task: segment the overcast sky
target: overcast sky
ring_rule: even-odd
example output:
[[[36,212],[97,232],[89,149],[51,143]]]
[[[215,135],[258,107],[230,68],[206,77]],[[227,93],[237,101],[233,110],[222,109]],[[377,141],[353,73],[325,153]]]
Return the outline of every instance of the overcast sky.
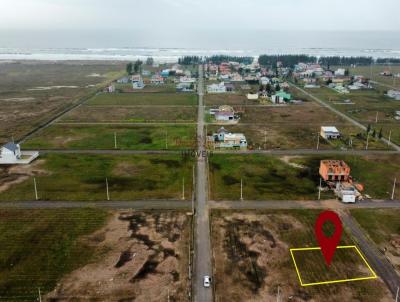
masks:
[[[400,30],[400,0],[254,0],[106,0],[0,0],[0,29],[20,29],[24,30],[43,29],[125,29],[132,30],[146,28],[156,31],[188,29],[233,29],[300,30]]]

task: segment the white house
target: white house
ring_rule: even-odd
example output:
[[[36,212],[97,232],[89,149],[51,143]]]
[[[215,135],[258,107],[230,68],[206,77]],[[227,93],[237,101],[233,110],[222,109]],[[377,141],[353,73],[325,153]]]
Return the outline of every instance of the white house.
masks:
[[[248,93],[247,95],[247,99],[250,100],[258,100],[259,96],[258,93]]]
[[[222,82],[218,84],[212,84],[207,86],[207,92],[210,93],[225,93],[227,91],[224,82]]]
[[[144,82],[141,80],[142,81],[134,82],[132,84],[132,88],[135,89],[143,89],[145,86]]]
[[[394,90],[390,90],[387,92],[387,96],[391,98],[394,98],[396,100],[400,100],[400,91]]]
[[[346,70],[342,68],[340,68],[335,71],[335,76],[345,76]]]
[[[322,126],[321,129],[320,134],[323,138],[328,140],[331,139],[336,139],[340,138],[340,133],[336,127],[332,126]]]
[[[19,144],[11,143],[7,143],[0,148],[0,164],[28,164],[36,158],[39,154],[39,152],[33,151],[26,151],[22,152]]]
[[[247,141],[245,136],[241,133],[231,133],[227,131],[224,127],[222,127],[215,133],[210,138],[215,148],[234,148],[247,149]]]
[[[189,77],[185,76],[184,77],[180,77],[179,81],[181,82],[179,83],[195,83],[196,81],[196,79],[194,78]]]

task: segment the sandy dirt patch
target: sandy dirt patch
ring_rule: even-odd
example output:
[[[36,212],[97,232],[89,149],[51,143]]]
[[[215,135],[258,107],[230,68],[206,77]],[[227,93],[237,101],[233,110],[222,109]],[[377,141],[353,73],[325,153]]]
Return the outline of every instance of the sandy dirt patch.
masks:
[[[257,302],[272,301],[277,301],[278,289],[280,293],[280,301],[311,302],[324,301],[328,302],[345,301],[392,301],[391,295],[381,280],[375,280],[369,285],[352,283],[321,287],[302,287],[299,283],[290,255],[289,248],[294,247],[288,245],[285,240],[294,233],[301,234],[311,229],[295,217],[285,213],[279,214],[223,213],[219,215],[214,215],[212,221],[212,233],[215,293],[215,299],[220,302],[245,301]]]
[[[189,288],[187,273],[187,243],[189,227],[188,220],[185,214],[168,212],[160,213],[138,213],[129,211],[115,214],[104,228],[94,234],[83,239],[97,248],[99,255],[95,261],[73,272],[62,280],[53,292],[49,293],[46,297],[48,301],[140,301],[148,302],[155,301],[167,301],[168,289],[170,290],[170,301],[188,301],[187,295]]]
[[[32,164],[26,165],[17,165],[0,167],[0,192],[4,192],[10,188],[14,185],[21,183],[27,180],[33,176],[42,175],[49,175],[49,172],[44,169],[43,166],[46,160],[35,160]]]

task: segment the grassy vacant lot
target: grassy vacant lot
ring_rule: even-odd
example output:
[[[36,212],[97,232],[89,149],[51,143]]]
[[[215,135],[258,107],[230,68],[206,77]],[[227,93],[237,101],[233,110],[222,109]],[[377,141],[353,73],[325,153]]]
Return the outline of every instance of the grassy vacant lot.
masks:
[[[240,188],[241,178],[243,178],[243,198],[249,200],[297,200],[316,199],[319,180],[318,174],[314,170],[300,169],[290,165],[280,158],[260,155],[236,155],[216,154],[209,158],[211,198],[213,200],[238,200],[240,197]]]
[[[216,154],[210,158],[210,174],[211,200],[238,200],[240,196],[240,181],[243,177],[243,195],[246,200],[297,200],[316,199],[319,182],[319,165],[321,159],[343,159],[350,165],[353,178],[365,185],[365,192],[374,198],[383,199],[389,199],[394,177],[400,178],[400,158],[394,155],[382,156],[319,156],[279,157],[260,155],[238,155]],[[321,198],[332,198],[331,194],[327,193]],[[400,194],[400,190],[398,187],[395,194]]]
[[[146,84],[146,86],[142,89],[141,90],[135,89],[132,88],[132,84],[131,83],[125,84],[120,84],[116,83],[114,84],[117,91],[128,93],[171,93],[176,92],[176,85],[172,80],[170,81],[169,81],[163,85]],[[146,79],[145,78],[145,83],[146,83]]]
[[[371,239],[379,246],[381,251],[387,256],[400,273],[400,211],[395,209],[354,209],[350,211],[353,216],[368,234]]]
[[[211,106],[222,105],[252,105],[260,103],[257,101],[249,101],[244,94],[230,93],[222,93],[220,94],[206,94],[204,98],[205,102],[205,105]]]
[[[362,75],[374,81],[399,88],[400,88],[400,81],[399,77],[394,80],[393,81],[393,77],[381,76],[380,73],[386,70],[390,70],[393,74],[400,73],[400,66],[398,65],[390,66],[376,65],[371,66],[373,67],[367,66],[358,66],[354,68],[349,68],[350,74],[353,75]]]
[[[34,137],[22,145],[26,149],[115,149],[114,136],[116,132],[117,140],[117,149],[150,150],[173,149],[180,149],[194,147],[196,143],[196,130],[194,125],[157,125],[151,124],[147,126],[133,125],[92,125],[56,124],[45,129]]]
[[[16,172],[16,176],[23,178],[24,182],[12,185],[6,190],[0,194],[0,200],[34,200],[33,184],[31,175],[35,173],[40,200],[106,200],[106,186],[105,179],[108,178],[111,200],[163,199],[180,199],[182,190],[182,179],[185,178],[185,185],[186,199],[191,199],[192,181],[192,170],[193,162],[187,158],[182,158],[178,155],[129,155],[124,156],[96,155],[49,154],[42,157],[34,173],[26,171],[25,174]],[[10,182],[16,178],[5,174],[4,178],[10,178]]]
[[[265,125],[257,124],[247,124],[243,125],[239,121],[239,125],[225,126],[226,129],[232,132],[244,133],[248,142],[248,149],[316,149],[320,126],[307,123],[289,123],[282,125],[277,123],[273,124],[266,123]],[[345,149],[364,150],[366,146],[366,133],[358,128],[344,123],[337,127],[341,133],[342,137],[337,140],[325,140],[320,136],[319,149]],[[376,138],[369,138],[369,149],[388,149],[389,147]],[[209,136],[222,126],[208,125],[207,130]],[[351,138],[352,142],[352,148],[349,144]]]
[[[94,247],[87,242],[78,238],[84,235],[88,235],[101,227],[105,222],[108,215],[105,211],[97,209],[72,209],[66,210],[59,209],[55,210],[0,210],[0,297],[6,301],[37,301],[39,287],[43,294],[53,289],[62,276],[96,258],[101,255],[95,252]]]
[[[394,178],[400,179],[400,157],[396,155],[381,155],[359,156],[339,156],[326,156],[322,157],[312,156],[293,159],[293,162],[303,165],[309,168],[313,171],[312,174],[318,173],[319,165],[321,159],[342,159],[351,167],[351,174],[355,180],[360,182],[365,185],[365,193],[370,195],[372,198],[381,199],[389,199],[391,195]],[[399,196],[400,192],[400,188],[396,188],[396,196]]]
[[[0,100],[1,104],[0,129],[0,144],[10,140],[12,135],[16,140],[34,127],[46,121],[52,116],[80,99],[96,91],[96,86],[102,85],[119,75],[124,67],[123,63],[95,62],[37,62],[23,61],[14,63],[2,63],[0,70]],[[53,86],[68,86],[66,87],[55,87]]]
[[[245,211],[240,213],[231,211],[212,211],[211,230],[213,253],[216,301],[276,301],[279,286],[282,301],[325,301],[329,302],[344,301],[392,301],[391,294],[381,280],[374,280],[337,284],[302,287],[299,282],[290,253],[290,248],[317,247],[313,226],[320,210],[300,210],[258,211]],[[313,279],[320,280],[331,277],[344,277],[360,273],[362,277],[368,275],[363,266],[358,266],[360,260],[351,252],[347,251],[336,252],[330,268],[327,268],[321,256],[321,252],[314,255],[297,255],[296,259],[301,264],[309,262],[304,274],[309,273]],[[345,232],[341,240],[340,245],[354,244]],[[327,233],[333,229],[328,226]]]
[[[197,105],[197,97],[195,94],[177,93],[103,93],[96,96],[90,100],[87,104],[90,105],[99,105],[103,106],[108,105],[118,106],[143,105],[186,105],[190,106]]]
[[[331,89],[324,87],[326,88],[308,90],[309,93],[326,101],[332,106],[354,119],[367,126],[369,123],[378,134],[381,128],[384,136],[388,139],[389,131],[392,131],[392,140],[399,144],[400,142],[400,122],[394,119],[395,111],[399,109],[399,101],[396,101],[385,96],[383,91],[379,90],[367,90],[355,91],[345,95],[337,93]],[[344,100],[351,100],[350,104],[343,103]],[[376,115],[378,112],[378,123],[376,123]]]
[[[123,122],[131,123],[146,122],[193,122],[196,120],[197,108],[196,106],[188,107],[162,107],[140,106],[131,107],[129,106],[122,107],[114,106],[116,107],[104,106],[80,106],[67,114],[62,119],[62,121],[67,122]]]

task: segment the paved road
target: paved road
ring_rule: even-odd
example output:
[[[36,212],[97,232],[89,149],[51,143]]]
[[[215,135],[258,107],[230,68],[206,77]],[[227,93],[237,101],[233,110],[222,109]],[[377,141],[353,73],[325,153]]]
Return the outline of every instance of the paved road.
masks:
[[[213,301],[212,288],[203,288],[203,276],[207,275],[212,276],[210,231],[209,212],[207,202],[207,163],[205,157],[198,157],[197,164],[197,175],[196,198],[195,234],[194,267],[194,302],[209,302]],[[204,129],[204,116],[203,93],[204,84],[203,81],[203,66],[199,65],[199,75],[198,92],[199,96],[198,117],[197,133],[198,139],[198,150],[200,153],[205,150]]]
[[[339,212],[342,221],[345,227],[350,233],[357,243],[357,245],[361,250],[374,270],[379,276],[385,282],[392,293],[394,297],[400,284],[400,279],[392,265],[376,247],[374,243],[370,240],[366,236],[361,228],[358,224],[349,214],[344,211]]]
[[[148,200],[126,201],[97,201],[93,202],[83,201],[42,201],[37,201],[6,202],[0,202],[0,208],[4,209],[8,208],[29,209],[70,208],[86,208],[90,207],[93,208],[126,209],[151,210],[151,209],[174,210],[178,210],[182,209],[187,210],[191,209],[191,203],[187,201],[177,200]]]
[[[331,106],[321,99],[316,97],[303,89],[293,84],[289,84],[298,90],[305,94],[317,102],[322,106],[330,110],[349,122],[358,127],[366,131],[367,129],[365,126],[350,117],[336,109]],[[395,151],[400,151],[400,146],[399,146],[389,141],[385,138],[380,139],[386,144],[392,147]]]
[[[324,200],[320,201],[316,200],[304,201],[282,200],[276,201],[277,200],[251,201],[238,201],[209,201],[208,204],[211,209],[232,209],[236,210],[253,209],[293,209],[341,209],[364,208],[368,209],[373,208],[400,208],[400,201],[385,200],[385,201],[372,200],[359,202],[355,204],[343,204],[342,202],[335,200]]]
[[[370,201],[365,201],[350,205],[346,205],[336,200],[326,200],[320,201],[316,200],[304,201],[295,201],[291,200],[281,201],[272,200],[238,201],[207,201],[208,209],[231,209],[235,210],[250,209],[341,209],[364,208],[368,209],[373,208],[400,208],[400,200]],[[24,208],[28,209],[41,208],[83,208],[88,207],[118,209],[163,209],[168,210],[191,209],[191,203],[187,201],[177,200],[147,200],[125,201],[71,201],[38,201],[33,200],[29,201],[7,202],[0,202],[0,208]]]
[[[249,154],[261,154],[282,156],[285,155],[327,155],[333,154],[341,155],[339,154],[354,155],[361,155],[400,154],[400,151],[386,150],[338,150],[330,149],[326,150],[308,149],[300,149],[284,150],[273,149],[269,150],[212,150],[212,154],[240,154],[244,155]],[[89,149],[35,149],[42,154],[109,154],[113,155],[136,154],[181,154],[184,152],[193,151],[192,149],[174,150],[129,150],[113,149],[109,150]],[[32,151],[34,150],[24,150],[25,151]]]
[[[106,150],[86,149],[88,150],[78,149],[38,149],[34,150],[40,152],[40,154],[108,154],[113,155],[136,154],[181,154],[182,151],[176,150],[120,150],[118,149]],[[24,148],[24,151],[31,151],[29,150],[25,150]]]

